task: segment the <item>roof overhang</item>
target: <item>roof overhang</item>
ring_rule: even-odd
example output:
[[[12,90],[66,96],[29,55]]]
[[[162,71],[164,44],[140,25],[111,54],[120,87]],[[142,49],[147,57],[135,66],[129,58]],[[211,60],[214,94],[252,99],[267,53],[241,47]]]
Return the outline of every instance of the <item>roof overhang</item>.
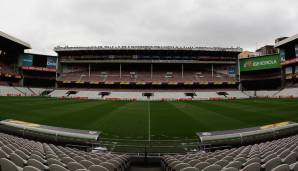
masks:
[[[292,42],[296,40],[298,40],[298,34],[297,34],[293,36],[285,39],[281,41],[276,43],[275,46],[275,48],[278,48]]]
[[[0,32],[0,38],[3,38],[15,43],[16,44],[23,48],[24,49],[31,49],[31,45],[30,44],[23,41],[19,39],[5,33],[1,31]]]
[[[156,50],[155,51],[159,50],[160,51],[207,51],[226,52],[235,52],[239,53],[243,51],[243,49],[239,47],[233,48],[213,47],[186,47],[166,46],[100,46],[80,47],[72,47],[66,46],[64,47],[58,46],[53,49],[58,53],[58,52],[75,51],[98,51],[105,50],[114,51],[118,51],[122,50],[127,51],[131,50],[136,51],[148,50],[152,51]]]

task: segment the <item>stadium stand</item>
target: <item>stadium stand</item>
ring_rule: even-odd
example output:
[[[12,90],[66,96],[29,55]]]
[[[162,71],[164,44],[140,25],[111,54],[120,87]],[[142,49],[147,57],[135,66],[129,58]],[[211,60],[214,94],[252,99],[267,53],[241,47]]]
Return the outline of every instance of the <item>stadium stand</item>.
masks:
[[[294,98],[293,97],[297,98],[298,96],[298,88],[286,88],[276,94],[275,96],[277,97],[292,98],[290,97]]]
[[[242,99],[249,98],[249,96],[245,94],[240,91],[218,91],[220,92],[212,91],[208,92],[204,91],[200,92],[194,92],[194,97],[187,96],[184,91],[176,92],[168,91],[166,92],[153,90],[150,99],[155,101],[158,100],[162,101],[163,100],[213,100],[236,99]],[[101,92],[97,91],[76,90],[76,91],[67,90],[63,90],[59,89],[60,90],[55,90],[49,94],[49,96],[54,97],[61,98],[63,97],[87,99],[92,99],[115,100],[148,100],[148,98],[147,97],[143,95],[143,92],[133,91],[129,91],[125,92],[120,90],[121,91],[111,91],[106,95],[104,97],[100,96]],[[69,92],[73,92],[70,95]]]
[[[108,153],[101,153],[87,152],[74,149],[67,147],[58,146],[51,144],[43,143],[26,139],[21,138],[6,134],[0,132],[0,165],[1,171],[47,171],[45,170],[54,171],[74,171],[80,169],[88,170],[93,171],[120,171],[124,170],[129,167],[130,164],[128,155],[119,155]]]
[[[0,96],[39,96],[47,89],[41,88],[33,88],[23,87],[7,86],[0,86]]]
[[[54,97],[63,97],[68,95],[66,93],[69,91],[67,90],[56,90],[52,91],[49,95],[49,96]]]
[[[294,136],[285,138],[253,145],[243,146],[236,148],[227,149],[223,150],[218,150],[214,152],[207,152],[201,151],[197,153],[191,153],[184,155],[165,155],[162,160],[162,166],[164,170],[186,170],[192,168],[192,170],[201,170],[206,171],[225,170],[258,171],[264,170],[267,171],[276,170],[280,171],[280,170],[284,171],[289,170],[298,171],[298,150],[297,145],[298,136],[296,135]]]

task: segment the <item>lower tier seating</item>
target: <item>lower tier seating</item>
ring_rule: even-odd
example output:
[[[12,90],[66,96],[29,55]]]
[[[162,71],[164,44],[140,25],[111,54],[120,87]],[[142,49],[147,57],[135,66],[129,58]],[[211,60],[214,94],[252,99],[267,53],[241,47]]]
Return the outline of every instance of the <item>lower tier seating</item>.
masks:
[[[191,153],[184,155],[167,155],[163,157],[162,162],[162,166],[164,170],[198,171],[202,170],[203,171],[261,171],[298,171],[298,135],[289,137],[272,141],[262,143],[223,150],[219,150],[214,152],[206,152],[202,151],[195,153]]]
[[[43,143],[26,139],[21,138],[6,134],[0,132],[0,165],[1,171],[74,171],[80,169],[86,171],[122,171],[129,167],[129,157],[126,155],[119,155],[108,153],[97,153],[81,151],[79,150],[66,147],[58,146],[51,144]]]

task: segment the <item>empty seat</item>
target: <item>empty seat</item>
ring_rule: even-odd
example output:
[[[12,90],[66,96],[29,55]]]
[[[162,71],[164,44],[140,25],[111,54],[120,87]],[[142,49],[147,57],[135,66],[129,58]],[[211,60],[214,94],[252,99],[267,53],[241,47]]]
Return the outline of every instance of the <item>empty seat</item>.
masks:
[[[197,164],[194,166],[200,170],[202,170],[211,164],[207,162],[201,162]]]
[[[207,166],[207,167],[202,170],[204,171],[219,171],[223,168],[221,166],[213,164],[214,165]]]
[[[51,159],[53,158],[49,159],[48,160],[48,164],[49,166],[54,164],[59,165],[63,167],[67,166],[63,163],[55,159]]]
[[[288,154],[289,155],[282,159],[283,164],[284,163],[290,165],[296,162],[297,160],[297,153],[292,152]]]
[[[67,164],[67,168],[71,171],[75,171],[79,169],[86,169],[86,167],[79,163],[75,162],[70,162]]]
[[[290,171],[290,168],[288,164],[283,164],[281,165],[280,165],[276,167],[273,169],[271,170],[274,171]]]
[[[26,160],[25,160],[16,154],[14,153],[10,155],[10,160],[15,164],[20,167],[24,167],[25,163],[26,165]]]
[[[98,165],[93,165],[89,167],[88,170],[93,171],[109,171],[109,170],[102,166]]]
[[[43,171],[39,169],[32,166],[27,166],[25,167],[24,167],[23,171]]]
[[[282,164],[281,159],[277,157],[275,158],[274,158],[268,161],[264,164],[263,163],[262,168],[266,171],[270,171],[277,166]]]
[[[83,161],[78,162],[86,168],[90,168],[89,167],[95,164],[87,160],[81,160]]]
[[[1,149],[0,150],[0,158],[9,158],[9,156],[6,152]]]
[[[49,166],[49,171],[70,171],[62,166],[55,164],[53,164]]]
[[[233,161],[231,162],[227,165],[224,167],[227,168],[232,167],[238,169],[238,170],[242,168],[242,163],[238,161]]]
[[[293,171],[298,171],[298,162],[296,162],[290,165],[290,170]]]
[[[246,166],[242,169],[239,171],[260,171],[261,169],[261,164],[259,163],[252,163]]]
[[[230,168],[224,168],[220,171],[239,171],[239,170],[233,167],[228,167]]]
[[[38,161],[34,159],[29,159],[27,162],[27,164],[28,166],[32,166],[42,171],[50,169],[48,167],[48,166],[45,165],[39,161]]]
[[[34,159],[40,161],[42,163],[47,163],[47,161],[43,159],[43,158],[38,155],[34,154],[33,153],[30,157],[30,159]]]
[[[104,162],[99,165],[104,167],[110,171],[114,171],[116,168],[114,165],[108,162]]]
[[[3,158],[1,160],[0,158],[0,162],[1,170],[4,171],[22,171],[22,168],[17,166],[17,165],[7,159]]]
[[[181,171],[199,171],[197,168],[193,167],[187,167],[180,170]]]
[[[180,170],[184,168],[190,167],[192,166],[186,163],[181,163],[179,164],[174,166],[173,169],[176,170]]]
[[[61,160],[63,163],[67,165],[68,163],[73,162],[77,162],[75,160],[69,157],[63,157]]]

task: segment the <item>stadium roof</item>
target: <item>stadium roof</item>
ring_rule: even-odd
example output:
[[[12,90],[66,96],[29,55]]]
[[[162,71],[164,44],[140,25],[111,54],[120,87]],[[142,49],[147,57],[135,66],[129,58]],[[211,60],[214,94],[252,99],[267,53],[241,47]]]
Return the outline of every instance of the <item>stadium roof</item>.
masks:
[[[198,51],[218,51],[237,52],[242,52],[242,48],[238,47],[234,48],[233,47],[229,48],[215,47],[188,47],[168,46],[100,46],[80,47],[72,47],[66,46],[64,47],[58,46],[53,49],[57,52],[68,51],[84,51],[103,50],[179,50]]]
[[[19,39],[5,33],[1,31],[0,32],[0,45],[9,49],[10,48],[12,48],[9,46],[17,46],[22,49],[30,49],[31,47],[31,45],[30,44],[23,41]]]
[[[294,41],[298,40],[298,34],[297,34],[293,36],[285,39],[281,41],[276,43],[275,46],[277,48],[285,45]]]

